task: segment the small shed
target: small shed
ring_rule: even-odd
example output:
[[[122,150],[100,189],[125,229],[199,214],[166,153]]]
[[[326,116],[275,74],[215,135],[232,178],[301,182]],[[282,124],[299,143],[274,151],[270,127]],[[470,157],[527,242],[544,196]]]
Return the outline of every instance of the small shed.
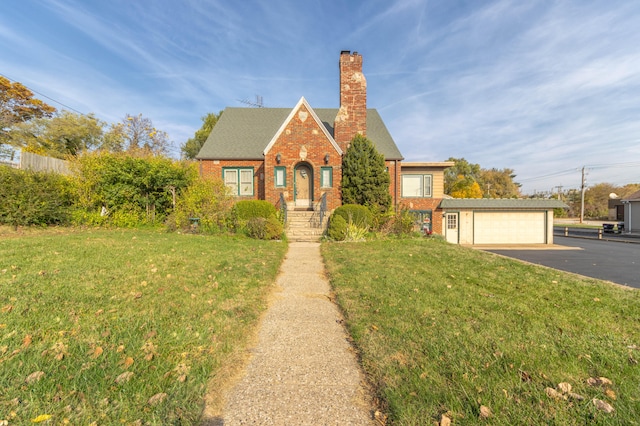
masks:
[[[640,232],[640,191],[637,191],[629,196],[622,200],[624,207],[624,227],[625,231],[630,232]]]
[[[444,199],[439,206],[443,212],[443,228],[442,233],[448,242],[467,245],[528,244],[553,244],[553,209],[569,207],[561,201],[552,199]]]

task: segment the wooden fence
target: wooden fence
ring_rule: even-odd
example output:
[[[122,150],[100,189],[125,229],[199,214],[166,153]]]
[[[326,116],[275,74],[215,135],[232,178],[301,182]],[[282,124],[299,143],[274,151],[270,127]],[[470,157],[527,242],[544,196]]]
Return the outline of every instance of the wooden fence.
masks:
[[[30,169],[36,171],[45,171],[68,175],[71,173],[68,165],[68,161],[58,159],[39,155],[28,152],[22,151],[20,157],[20,169]]]

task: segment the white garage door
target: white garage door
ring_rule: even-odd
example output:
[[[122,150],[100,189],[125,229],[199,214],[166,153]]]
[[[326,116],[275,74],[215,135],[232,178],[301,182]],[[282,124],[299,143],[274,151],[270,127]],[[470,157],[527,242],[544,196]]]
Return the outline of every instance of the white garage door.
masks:
[[[546,243],[546,216],[545,212],[475,212],[474,217],[474,244],[542,244]]]

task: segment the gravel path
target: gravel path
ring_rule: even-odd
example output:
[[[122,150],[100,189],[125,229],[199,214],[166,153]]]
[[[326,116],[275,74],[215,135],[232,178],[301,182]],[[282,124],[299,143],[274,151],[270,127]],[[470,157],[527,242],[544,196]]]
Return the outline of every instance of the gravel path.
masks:
[[[252,355],[244,375],[226,397],[226,402],[222,417],[205,424],[212,425],[372,425],[372,412],[371,399],[365,390],[362,373],[347,339],[338,309],[330,300],[330,288],[324,272],[319,243],[294,242],[289,245],[289,250],[281,268],[272,302],[261,323],[257,345],[250,350]]]

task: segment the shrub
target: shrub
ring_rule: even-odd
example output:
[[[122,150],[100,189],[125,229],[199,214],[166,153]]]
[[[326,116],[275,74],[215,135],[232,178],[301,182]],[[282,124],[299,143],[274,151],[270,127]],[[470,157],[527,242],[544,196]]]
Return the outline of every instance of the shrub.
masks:
[[[274,215],[268,218],[258,217],[254,217],[248,220],[246,226],[247,234],[252,238],[264,240],[271,240],[278,239],[282,236],[283,230],[283,225]]]
[[[245,229],[248,221],[254,218],[261,218],[266,219],[277,216],[277,212],[275,206],[267,201],[263,200],[243,200],[235,203],[233,207],[231,216],[233,225],[236,231],[241,231]]]
[[[236,203],[233,208],[235,217],[241,220],[247,221],[253,218],[260,217],[266,219],[276,215],[276,209],[274,205],[267,201],[263,200],[243,200]]]
[[[204,177],[196,180],[178,197],[174,213],[165,221],[169,229],[196,230],[207,233],[216,233],[225,230],[228,225],[233,203],[233,199],[228,193],[227,189],[222,180]],[[192,223],[195,218],[199,219],[197,227]]]
[[[385,230],[389,233],[394,234],[400,236],[413,234],[416,220],[416,217],[406,209],[401,209],[395,213],[385,225]]]
[[[115,225],[114,219],[125,226],[132,226],[130,221],[139,216],[141,223],[160,223],[173,209],[173,195],[179,193],[196,179],[197,171],[192,164],[181,162],[158,156],[136,157],[123,153],[94,152],[85,154],[75,159],[70,165],[76,176],[75,182],[77,187],[79,206],[88,213],[88,219],[92,213],[99,213],[104,206],[110,212],[105,221]]]
[[[352,223],[361,228],[369,229],[373,223],[373,215],[367,207],[361,205],[351,204],[345,204],[335,209],[333,215],[342,217],[346,223]]]
[[[360,227],[353,223],[346,223],[346,231],[344,240],[353,242],[364,241],[366,238],[368,230],[365,228]]]
[[[25,170],[18,170],[8,167],[0,167],[0,223],[10,225],[14,227],[34,225],[51,225],[66,224],[70,221],[72,205],[74,200],[72,192],[68,189],[70,185],[69,178],[58,174]]]
[[[327,234],[329,238],[335,241],[344,241],[346,237],[347,229],[347,221],[341,216],[334,213],[330,218],[329,225],[327,230]]]

